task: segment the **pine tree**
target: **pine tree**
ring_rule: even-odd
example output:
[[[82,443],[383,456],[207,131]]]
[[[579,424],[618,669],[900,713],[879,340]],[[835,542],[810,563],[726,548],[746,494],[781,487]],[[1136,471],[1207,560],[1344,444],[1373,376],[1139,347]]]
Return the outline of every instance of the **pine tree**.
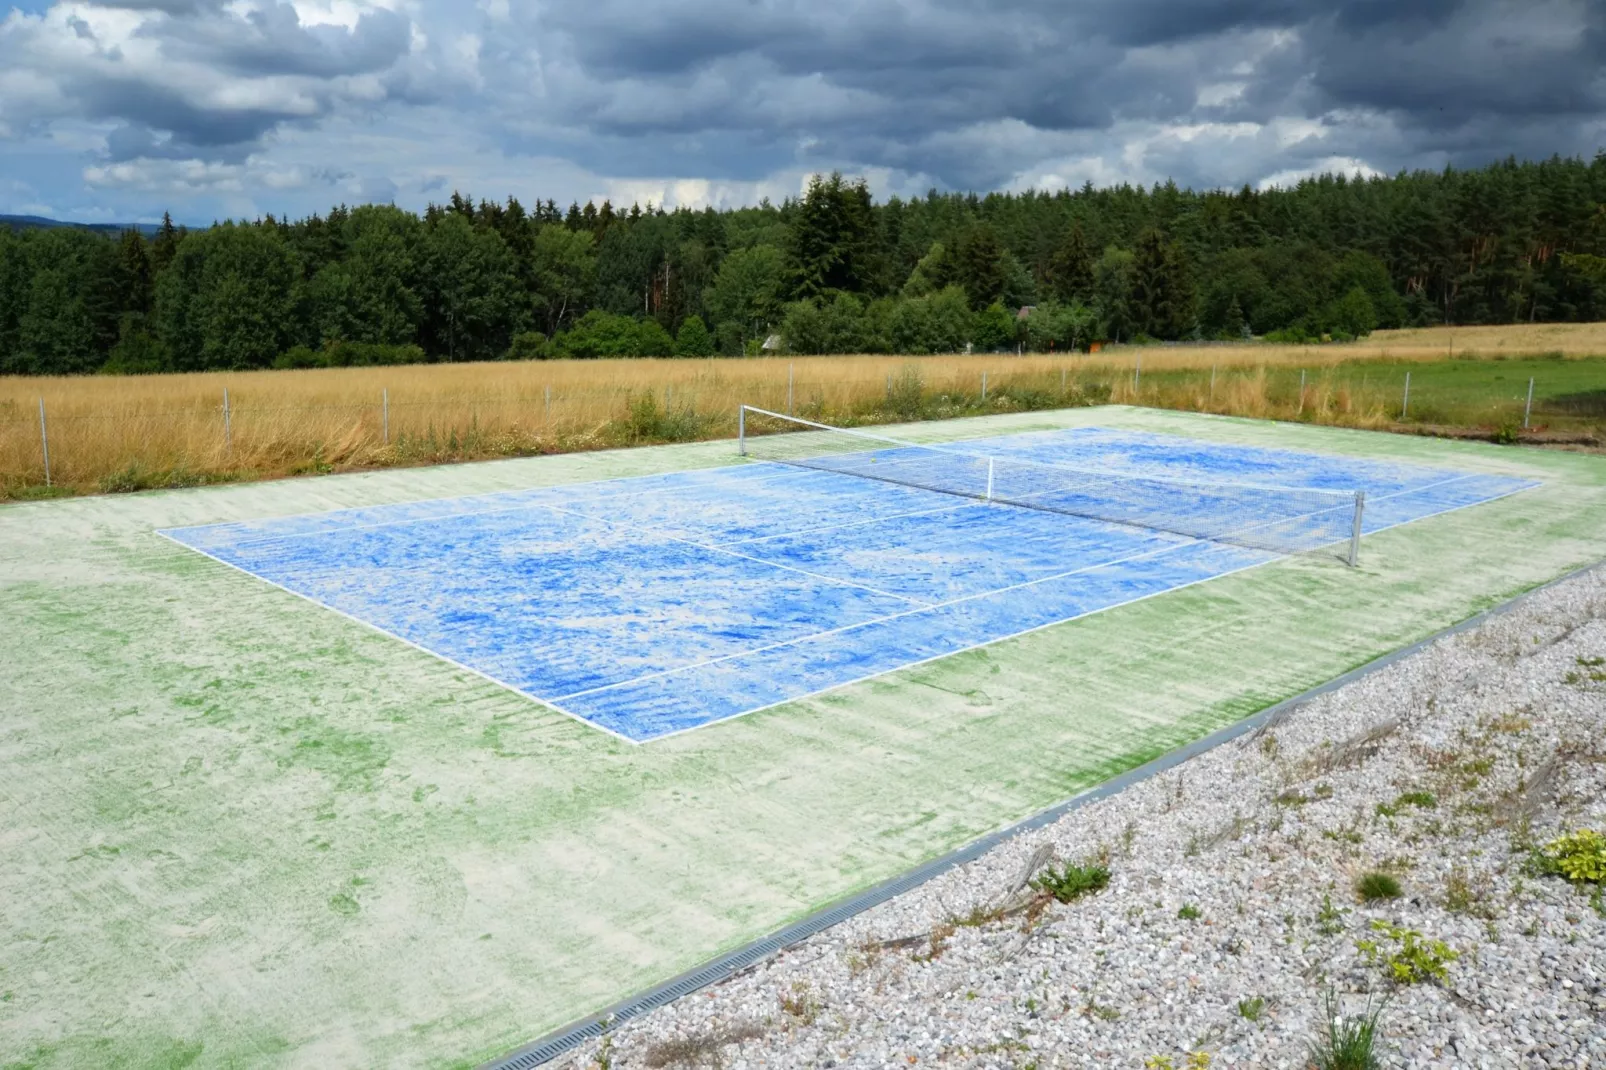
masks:
[[[1049,262],[1049,276],[1054,294],[1063,302],[1086,301],[1093,292],[1093,256],[1080,222],[1076,222]]]

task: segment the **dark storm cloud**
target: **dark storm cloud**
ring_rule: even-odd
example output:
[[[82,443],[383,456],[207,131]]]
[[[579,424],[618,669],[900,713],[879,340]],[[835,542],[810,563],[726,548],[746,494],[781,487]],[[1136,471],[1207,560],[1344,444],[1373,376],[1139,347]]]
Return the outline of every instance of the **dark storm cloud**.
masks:
[[[244,18],[222,13],[177,21],[146,32],[160,35],[164,51],[176,58],[214,65],[222,70],[247,76],[286,74],[328,78],[386,70],[408,50],[410,21],[395,12],[382,10],[362,14],[352,29],[328,25],[305,26],[290,3],[271,3],[245,13]]]
[[[953,134],[1012,119],[1037,132],[1085,134],[1136,122],[1166,125],[1304,119],[1331,125],[1335,133],[1312,153],[1372,159],[1387,170],[1437,153],[1480,163],[1545,134],[1549,151],[1591,152],[1581,120],[1598,123],[1606,111],[1604,5],[1597,0],[1361,0],[1337,5],[1309,0],[1101,0],[1073,5],[1045,0],[996,0],[992,3],[753,3],[742,0],[684,0],[649,4],[608,0],[547,10],[540,25],[569,45],[569,56],[588,91],[570,97],[579,127],[599,137],[588,160],[630,173],[664,173],[662,131],[712,141],[745,130],[751,156],[708,160],[716,172],[744,177],[774,167],[806,136],[810,155],[928,173],[947,183],[999,183],[1025,167],[1042,146],[994,144],[981,159],[959,146]],[[1402,130],[1422,132],[1415,142],[1384,137],[1352,143],[1337,130],[1355,111],[1380,116]],[[1213,181],[1208,160],[1199,158],[1188,180]],[[1202,102],[1201,91],[1225,84],[1231,89]],[[1263,171],[1276,172],[1286,165],[1266,158]],[[800,85],[796,94],[777,90],[789,81]]]

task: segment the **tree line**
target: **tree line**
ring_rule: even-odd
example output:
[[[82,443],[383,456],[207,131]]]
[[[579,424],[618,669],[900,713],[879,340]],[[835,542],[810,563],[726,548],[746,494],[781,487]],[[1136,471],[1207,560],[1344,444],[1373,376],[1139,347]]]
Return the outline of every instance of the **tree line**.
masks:
[[[1378,327],[1606,319],[1606,156],[1590,160],[1563,158],[1363,179],[1324,174],[1288,188],[1190,191],[1171,183],[1014,194],[943,194],[874,203],[865,182],[819,175],[799,198],[725,211],[631,207],[479,200],[457,194],[419,215],[387,204],[344,208],[294,221],[269,217],[186,231],[167,218],[152,238],[132,229],[111,237],[76,228],[0,230],[0,372],[19,374],[176,371],[431,361],[757,353],[769,338],[795,353],[1084,348],[1093,341],[1267,338],[1311,342],[1358,337]]]

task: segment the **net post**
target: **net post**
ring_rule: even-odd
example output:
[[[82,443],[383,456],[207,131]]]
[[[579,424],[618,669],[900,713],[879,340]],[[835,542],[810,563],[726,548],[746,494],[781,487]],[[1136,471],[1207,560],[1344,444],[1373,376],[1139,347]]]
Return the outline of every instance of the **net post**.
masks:
[[[231,449],[232,441],[231,412],[228,389],[224,387],[223,392],[223,412],[225,443],[226,449]]]
[[[1356,491],[1354,512],[1348,559],[1348,564],[1352,567],[1358,567],[1358,562],[1365,498],[1365,491]]]
[[[738,451],[740,456],[746,456],[745,435],[745,414],[747,410],[747,406],[743,404],[739,407],[738,424]]]
[[[382,388],[382,422],[383,444],[388,446],[390,439],[390,428],[388,393],[388,388]]]
[[[1411,375],[1410,371],[1406,371],[1402,400],[1401,419],[1405,420],[1408,410],[1409,396]]]
[[[1525,430],[1529,429],[1534,387],[1534,378],[1531,377],[1529,381],[1522,428]]]
[[[43,460],[46,487],[48,488],[52,486],[45,403],[42,397],[39,397],[39,417]]]
[[[795,410],[794,401],[794,375],[795,365],[789,362],[788,371],[787,398],[787,413],[789,416],[794,414]]]

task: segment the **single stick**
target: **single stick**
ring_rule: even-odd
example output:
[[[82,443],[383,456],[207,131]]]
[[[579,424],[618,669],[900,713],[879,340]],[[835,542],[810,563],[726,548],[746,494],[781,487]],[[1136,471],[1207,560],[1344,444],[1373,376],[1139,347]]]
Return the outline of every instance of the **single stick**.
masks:
[[[794,375],[795,365],[789,362],[788,371],[787,400],[787,411],[788,415],[794,415]]]
[[[551,386],[547,385],[544,391],[544,423],[549,426],[550,422],[551,394]]]
[[[42,451],[44,464],[45,482],[47,488],[52,486],[50,458],[49,454],[45,404],[42,397],[39,397],[39,414],[41,434]]]
[[[1411,374],[1408,370],[1405,377],[1404,390],[1402,401],[1401,420],[1405,419],[1408,411],[1409,394]]]
[[[387,447],[390,439],[389,418],[388,388],[382,389],[382,412],[383,442]]]
[[[1298,406],[1298,413],[1302,414],[1305,397],[1306,383],[1306,372],[1303,368],[1301,371]]]
[[[1141,354],[1137,354],[1135,358],[1134,378],[1133,380],[1134,390],[1139,390],[1141,381]]]
[[[228,390],[225,386],[223,390],[223,408],[225,439],[225,444],[227,450],[232,448],[231,411]]]
[[[1209,390],[1209,399],[1212,403],[1213,401],[1217,367],[1213,364],[1211,370]]]
[[[984,403],[987,396],[987,374],[985,370],[981,374],[981,398]]]
[[[1522,427],[1524,430],[1529,429],[1532,403],[1534,390],[1534,378],[1531,377],[1528,386],[1527,396]]]
[[[745,443],[745,415],[747,408],[745,404],[739,407],[739,419],[738,423],[739,427],[738,441],[739,445],[739,455],[746,456]]]
[[[1067,373],[1065,368],[1062,367],[1061,372],[1061,377],[1060,392],[1063,398],[1066,392],[1066,377]]]

